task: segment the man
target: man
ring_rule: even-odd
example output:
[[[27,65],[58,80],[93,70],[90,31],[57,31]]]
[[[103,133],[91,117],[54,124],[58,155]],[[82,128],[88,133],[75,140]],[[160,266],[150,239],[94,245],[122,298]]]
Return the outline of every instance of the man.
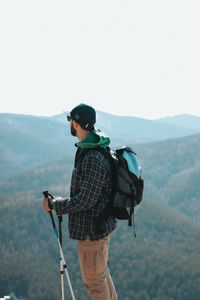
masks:
[[[102,218],[102,213],[108,205],[112,189],[112,181],[111,166],[109,160],[99,151],[95,148],[105,149],[110,144],[110,140],[101,130],[93,128],[96,121],[96,112],[92,107],[85,104],[80,104],[73,109],[68,117],[68,122],[70,120],[71,134],[77,137],[79,141],[76,145],[77,149],[71,183],[70,194],[70,199],[66,199],[58,198],[52,199],[52,205],[57,215],[69,213],[69,221],[68,225],[70,238],[78,240],[78,252],[83,281],[88,292],[91,296],[93,300],[117,300],[117,295],[107,266],[108,260],[109,235],[116,227],[115,219],[109,215],[105,218]],[[46,212],[50,210],[48,206],[48,201],[43,198],[43,205]],[[101,219],[97,218],[101,216]]]

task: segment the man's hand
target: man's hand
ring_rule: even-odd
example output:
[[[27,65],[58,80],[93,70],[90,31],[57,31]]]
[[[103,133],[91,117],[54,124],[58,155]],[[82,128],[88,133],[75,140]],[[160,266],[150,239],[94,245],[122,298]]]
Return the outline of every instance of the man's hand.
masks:
[[[43,201],[43,205],[44,211],[48,213],[48,212],[52,210],[50,209],[48,204],[48,200],[49,199],[45,198],[41,201]],[[52,200],[54,199],[50,199],[51,204],[52,202]]]
[[[48,213],[48,212],[52,210],[50,209],[48,204],[48,200],[49,199],[45,198],[41,201],[43,201],[43,205],[44,211]],[[60,216],[60,214],[57,214],[55,210],[54,212],[56,216]],[[52,203],[54,198],[51,198],[50,201],[52,205]]]

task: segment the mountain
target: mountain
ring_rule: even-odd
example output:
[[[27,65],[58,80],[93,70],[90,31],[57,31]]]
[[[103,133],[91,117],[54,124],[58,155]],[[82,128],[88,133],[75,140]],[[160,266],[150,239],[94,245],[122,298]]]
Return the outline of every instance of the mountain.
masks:
[[[114,140],[114,145],[120,145],[126,143],[126,144],[135,143],[148,142],[173,138],[181,137],[193,134],[200,132],[200,128],[194,128],[190,129],[183,127],[180,123],[179,125],[173,124],[168,124],[164,122],[159,122],[159,120],[149,120],[141,118],[124,116],[118,116],[98,111],[97,110],[97,119],[96,126],[107,132],[110,137]],[[64,115],[58,115],[51,118],[54,120],[56,120],[61,123],[64,123],[65,121]]]
[[[178,211],[188,216],[191,220],[197,224],[200,224],[200,190],[199,186],[200,170],[200,134],[199,134],[181,138],[139,145],[135,145],[134,147],[139,156],[141,164],[143,167],[143,174],[145,181],[145,194],[149,197],[160,202],[162,202],[169,205]]]
[[[120,299],[135,300],[147,299],[168,300],[198,300],[200,291],[198,280],[200,273],[199,240],[200,230],[183,217],[166,207],[151,201],[146,198],[135,216],[137,239],[133,238],[133,228],[127,226],[127,222],[119,221],[116,229],[111,235],[109,267]],[[0,217],[0,266],[0,294],[5,295],[11,291],[27,300],[55,300],[60,299],[59,250],[49,217],[42,209],[41,199],[32,193],[25,198],[18,199],[10,198],[5,202],[1,196]],[[89,299],[82,282],[77,253],[77,242],[69,239],[67,235],[67,216],[63,215],[63,244],[65,256],[76,299],[83,300]],[[65,280],[65,297],[70,299],[69,290]]]
[[[41,165],[42,164],[68,154],[74,155],[75,151],[74,143],[76,142],[76,139],[70,135],[69,125],[64,114],[51,117],[39,117],[28,115],[6,114],[0,114],[0,138],[1,142],[0,147],[0,179],[8,177]],[[111,139],[111,147],[113,148],[118,146],[129,145],[140,143],[179,137],[186,136],[200,131],[196,128],[190,129],[179,126],[156,121],[148,120],[132,117],[124,117],[116,116],[97,111],[97,126],[107,132]]]
[[[30,194],[34,193],[39,197],[41,197],[41,192],[48,188],[53,194],[58,193],[66,193],[68,190],[70,184],[72,168],[73,168],[74,157],[70,156],[68,157],[64,157],[49,162],[42,165],[9,177],[1,180],[0,183],[0,196],[4,197],[4,199],[10,198],[10,195],[15,198],[19,197],[24,199],[24,195]]]
[[[182,115],[177,115],[175,116],[158,119],[157,121],[167,124],[169,124],[182,127],[185,128],[193,130],[197,130],[200,131],[200,117],[195,116],[187,114],[180,114]]]
[[[12,114],[0,114],[0,138],[1,142],[0,147],[0,179],[7,177],[10,175],[16,174],[54,159],[63,155],[68,151],[72,154],[74,151],[74,144],[75,140],[71,137],[69,132],[67,132],[67,128],[58,122],[51,121],[51,118]]]
[[[146,197],[153,199],[155,201],[161,202],[172,207],[189,218],[195,224],[200,225],[200,191],[198,181],[200,177],[200,134],[187,137],[156,142],[132,145],[137,154],[139,161],[142,167],[142,174],[145,181],[145,187],[144,192]],[[68,194],[71,176],[71,172],[73,167],[74,158],[71,153],[70,155],[59,158],[39,166],[7,178],[0,181],[0,193],[6,200],[12,194],[14,198],[23,197],[28,193],[37,193],[39,198],[42,191],[48,189],[54,194],[60,193],[64,195]]]
[[[200,133],[190,136],[146,143],[130,143],[138,154],[138,158],[143,170],[143,176],[145,180],[145,196],[135,216],[135,222],[137,238],[133,239],[133,228],[127,226],[127,222],[119,221],[117,228],[111,235],[110,256],[109,262],[112,276],[120,299],[133,300],[198,300],[200,292],[199,284],[200,272],[200,242],[199,238],[200,232],[199,224],[200,210],[199,170],[200,162]],[[41,117],[10,115],[5,117],[0,128],[1,138],[1,156],[0,167],[1,173],[6,173],[8,177],[2,176],[0,182],[0,297],[12,292],[26,300],[55,300],[60,299],[59,251],[48,215],[44,213],[41,201],[42,197],[42,191],[48,189],[54,195],[67,196],[69,192],[69,186],[74,157],[74,140],[65,130],[63,115],[46,118]],[[81,278],[80,270],[77,253],[77,243],[67,237],[67,214],[63,218],[63,237],[64,251],[74,292],[77,299],[82,300],[88,299]],[[65,297],[70,299],[67,283],[65,283]],[[12,169],[4,170],[10,163]],[[109,128],[105,118],[104,124]]]

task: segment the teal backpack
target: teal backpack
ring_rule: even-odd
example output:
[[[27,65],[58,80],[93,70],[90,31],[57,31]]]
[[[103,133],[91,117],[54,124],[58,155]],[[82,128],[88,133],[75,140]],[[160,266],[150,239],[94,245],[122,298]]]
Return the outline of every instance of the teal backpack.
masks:
[[[137,156],[135,152],[129,147],[124,147],[115,150],[96,148],[94,149],[100,152],[110,161],[112,173],[112,192],[111,197],[109,203],[98,217],[97,222],[100,231],[101,225],[106,219],[111,214],[114,218],[122,220],[128,220],[128,226],[134,226],[134,211],[135,207],[139,205],[143,197],[144,181],[141,176],[142,171],[138,164]],[[135,230],[135,226],[133,231],[136,237]]]

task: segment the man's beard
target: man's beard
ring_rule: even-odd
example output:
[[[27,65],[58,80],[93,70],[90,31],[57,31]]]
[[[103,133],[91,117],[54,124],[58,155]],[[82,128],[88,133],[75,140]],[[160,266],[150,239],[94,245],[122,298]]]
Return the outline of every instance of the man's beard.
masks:
[[[77,133],[75,128],[74,127],[72,122],[70,129],[71,129],[71,134],[72,136],[76,136],[76,132]]]

